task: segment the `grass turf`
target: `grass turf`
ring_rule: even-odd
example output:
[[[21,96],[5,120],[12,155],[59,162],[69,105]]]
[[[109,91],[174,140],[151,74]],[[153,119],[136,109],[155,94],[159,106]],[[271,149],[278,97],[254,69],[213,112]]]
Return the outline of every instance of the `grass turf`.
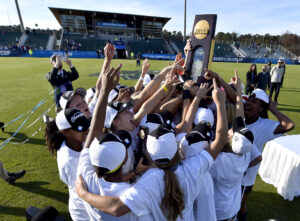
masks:
[[[34,112],[13,140],[0,150],[0,159],[5,167],[10,171],[27,170],[27,174],[12,186],[0,179],[1,190],[0,195],[0,220],[24,220],[24,213],[26,208],[32,205],[41,208],[50,205],[56,207],[59,211],[61,216],[69,220],[68,207],[68,190],[65,184],[60,181],[58,173],[56,160],[47,150],[43,134],[44,125],[41,120],[30,127],[26,128],[48,109],[54,101],[50,95],[48,100]],[[0,111],[0,121],[8,122],[36,106],[40,100],[48,95],[52,88],[45,78],[46,73],[51,69],[48,58],[0,58],[0,98],[1,102]],[[265,183],[258,177],[248,202],[248,220],[263,220],[267,219],[292,220],[300,220],[300,197],[296,198],[291,202],[284,200],[277,193],[274,187]],[[289,134],[300,134],[299,124],[300,120],[300,95],[299,77],[300,66],[287,65],[284,87],[281,89],[278,101],[280,105],[278,106],[279,110],[288,115],[296,124],[296,128]],[[73,83],[75,88],[80,86],[86,88],[93,87],[97,79],[96,75],[89,78],[89,75],[100,71],[103,60],[91,59],[73,59],[73,63],[80,74],[80,78]],[[241,78],[245,84],[245,76],[250,64],[227,63],[213,63],[213,70],[221,74],[225,80],[229,80],[236,68],[239,72]],[[11,136],[18,128],[26,117],[26,116],[6,127],[4,133],[0,132],[0,143]],[[113,60],[112,67],[122,62],[123,70],[132,71],[142,69],[136,68],[134,60]],[[170,62],[168,61],[150,61],[152,70],[160,70]],[[135,80],[127,80],[121,79],[121,83],[134,86]],[[54,117],[54,107],[48,115]],[[261,70],[262,64],[258,64],[258,70]],[[25,144],[19,143],[29,139]],[[270,115],[271,120],[275,117]]]

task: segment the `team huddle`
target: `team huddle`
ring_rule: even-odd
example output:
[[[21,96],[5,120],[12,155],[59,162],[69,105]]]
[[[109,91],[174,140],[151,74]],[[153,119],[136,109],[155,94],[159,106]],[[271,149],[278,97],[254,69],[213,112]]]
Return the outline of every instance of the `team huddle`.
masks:
[[[256,89],[248,96],[242,95],[242,83],[236,71],[229,84],[218,74],[208,69],[204,75],[205,83],[199,84],[191,80],[183,82],[180,75],[184,70],[184,60],[179,53],[174,63],[164,68],[152,78],[147,73],[150,67],[149,61],[145,60],[142,66],[142,71],[139,79],[134,87],[119,84],[121,64],[117,67],[110,67],[114,54],[114,46],[108,43],[104,49],[105,60],[95,86],[86,90],[82,88],[73,89],[71,82],[80,76],[68,58],[64,61],[69,65],[71,73],[62,69],[62,60],[60,56],[51,57],[53,69],[48,75],[48,79],[56,90],[57,114],[55,120],[48,122],[45,131],[47,147],[52,154],[57,156],[58,169],[60,178],[69,188],[69,211],[73,220],[209,220],[247,220],[247,199],[254,185],[259,166],[262,159],[261,154],[265,143],[293,129],[295,124],[285,115],[278,111],[276,105],[262,89]],[[268,110],[276,117],[278,121],[268,120]]]

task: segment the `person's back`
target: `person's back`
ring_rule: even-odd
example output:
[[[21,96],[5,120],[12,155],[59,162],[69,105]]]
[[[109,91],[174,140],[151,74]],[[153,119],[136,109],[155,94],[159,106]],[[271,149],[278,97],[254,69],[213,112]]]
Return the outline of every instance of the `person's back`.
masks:
[[[165,193],[164,170],[156,168],[148,170],[137,182],[134,186],[129,189],[121,198],[121,199],[137,216],[151,214],[154,220],[167,220],[166,216],[161,208],[161,203]],[[207,151],[202,151],[202,152],[187,159],[178,165],[177,169],[174,170],[174,174],[176,175],[183,193],[184,197],[185,208],[182,212],[182,219],[179,215],[176,220],[195,220],[193,209],[195,199],[196,199],[199,194],[201,185],[197,185],[203,178],[203,176],[209,169],[213,163],[213,159]],[[129,202],[132,194],[134,196],[135,202],[133,203]]]
[[[241,198],[241,182],[244,174],[247,169],[250,162],[250,153],[239,155],[232,153],[221,152],[216,159],[210,171],[214,182],[214,190],[215,202],[217,218],[219,220],[227,219],[233,217],[238,212],[240,208]]]

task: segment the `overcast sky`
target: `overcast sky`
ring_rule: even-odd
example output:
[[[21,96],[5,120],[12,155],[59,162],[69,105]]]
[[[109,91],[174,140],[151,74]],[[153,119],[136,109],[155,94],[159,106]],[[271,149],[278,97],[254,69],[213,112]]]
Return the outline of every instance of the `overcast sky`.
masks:
[[[187,0],[187,33],[191,33],[195,14],[218,14],[217,25],[217,32],[236,32],[242,34],[250,33],[253,34],[263,34],[267,33],[272,34],[281,34],[287,31],[300,35],[300,0],[206,0]],[[19,4],[23,19],[24,26],[34,28],[35,23],[41,28],[59,29],[61,27],[51,12],[47,7],[54,7],[101,11],[156,16],[170,17],[171,19],[164,28],[170,31],[183,31],[184,0],[19,0]],[[10,25],[19,24],[19,22],[14,0],[0,0],[0,6],[1,10],[0,17],[0,25]]]

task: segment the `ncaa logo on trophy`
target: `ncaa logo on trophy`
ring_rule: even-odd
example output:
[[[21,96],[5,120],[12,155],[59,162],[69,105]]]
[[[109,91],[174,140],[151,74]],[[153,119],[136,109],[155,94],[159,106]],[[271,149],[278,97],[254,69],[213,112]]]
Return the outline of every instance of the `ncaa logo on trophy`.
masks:
[[[191,50],[186,56],[186,69],[184,75],[185,80],[191,79],[198,82],[198,83],[202,83],[205,68],[206,69],[210,69],[211,67],[212,60],[214,48],[214,39],[217,15],[214,14],[210,15],[196,15],[195,17],[193,29],[191,39]]]

